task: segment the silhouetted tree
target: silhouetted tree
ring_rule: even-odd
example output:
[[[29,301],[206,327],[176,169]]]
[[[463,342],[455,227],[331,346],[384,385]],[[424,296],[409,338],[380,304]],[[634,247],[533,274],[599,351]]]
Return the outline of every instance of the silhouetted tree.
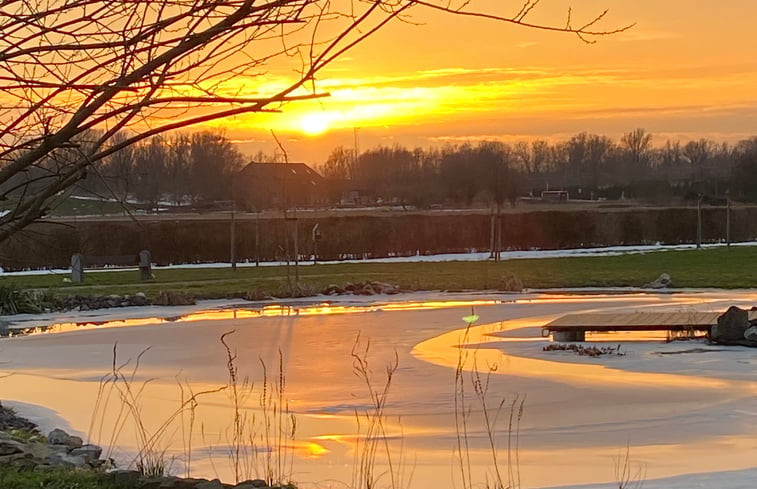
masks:
[[[359,43],[411,10],[427,9],[463,16],[475,16],[510,24],[575,34],[584,40],[625,30],[597,28],[606,12],[575,25],[570,14],[567,22],[540,25],[531,15],[539,0],[526,0],[507,13],[472,10],[467,2],[456,4],[418,0],[373,0],[348,4],[326,0],[286,0],[257,2],[253,0],[140,0],[129,2],[106,0],[8,0],[0,8],[0,90],[3,94],[3,109],[0,114],[0,200],[14,199],[12,210],[0,216],[0,243],[49,212],[60,194],[87,177],[89,167],[125,147],[177,129],[235,115],[280,110],[285,103],[326,96],[316,83],[324,69]],[[282,84],[263,79],[273,66],[294,75]],[[149,168],[156,161],[150,151],[162,145],[150,143],[138,159]],[[101,136],[85,147],[76,141],[93,129],[102,129]],[[120,131],[128,135],[125,139],[114,139]],[[245,84],[250,88],[246,93],[239,88]],[[17,192],[19,185],[31,187]]]
[[[630,176],[632,181],[638,179],[644,175],[650,163],[650,155],[652,135],[648,133],[642,128],[638,128],[633,131],[624,134],[621,139],[621,144],[629,160],[630,166]]]

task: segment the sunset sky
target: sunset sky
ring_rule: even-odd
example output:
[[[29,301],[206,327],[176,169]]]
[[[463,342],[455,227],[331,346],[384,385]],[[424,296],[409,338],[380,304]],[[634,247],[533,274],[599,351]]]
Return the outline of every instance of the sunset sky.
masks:
[[[686,140],[703,136],[731,142],[757,133],[757,36],[754,31],[757,3],[752,0],[700,0],[694,3],[689,0],[582,0],[569,3],[562,0],[542,0],[530,20],[558,24],[564,23],[568,4],[573,6],[574,26],[609,7],[610,12],[600,27],[610,29],[636,22],[630,31],[599,39],[592,46],[569,34],[547,32],[478,19],[456,17],[416,8],[412,23],[394,23],[320,74],[319,89],[332,93],[330,98],[285,106],[283,114],[265,115],[256,114],[217,123],[248,155],[260,150],[271,154],[277,147],[269,131],[274,130],[286,147],[290,159],[320,165],[335,146],[353,147],[356,127],[361,151],[379,145],[428,146],[493,139],[508,141],[541,137],[557,141],[584,130],[614,137],[640,126],[655,134],[657,144],[668,138]],[[518,11],[520,2],[474,2],[474,8],[510,15]],[[265,81],[276,84],[276,73],[271,73]]]

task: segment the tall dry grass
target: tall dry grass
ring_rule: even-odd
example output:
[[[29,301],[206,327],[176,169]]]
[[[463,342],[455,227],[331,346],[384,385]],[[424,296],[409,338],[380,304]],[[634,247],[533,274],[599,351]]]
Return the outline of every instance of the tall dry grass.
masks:
[[[402,489],[410,486],[413,471],[408,469],[404,451],[404,434],[392,435],[386,431],[388,422],[386,410],[393,379],[399,365],[399,357],[395,350],[394,359],[385,365],[383,379],[376,379],[369,363],[370,340],[362,342],[358,333],[351,352],[353,363],[353,373],[367,389],[371,406],[362,412],[355,410],[357,433],[355,440],[352,482],[351,489],[376,489],[383,478],[388,476],[391,489]],[[381,472],[376,471],[381,461],[386,463],[386,470]],[[398,423],[401,431],[401,419]]]
[[[466,346],[470,338],[471,328],[479,318],[472,309],[471,314],[463,318],[466,324],[459,347],[457,364],[455,369],[454,400],[454,413],[456,436],[455,457],[463,489],[470,489],[480,486],[481,482],[476,480],[471,461],[473,439],[478,435],[484,437],[490,464],[490,469],[485,476],[484,487],[494,489],[516,489],[521,487],[520,460],[519,456],[520,444],[520,425],[524,414],[525,398],[517,394],[509,401],[505,397],[493,399],[490,390],[491,377],[498,371],[497,365],[487,365],[483,374],[475,357],[475,350],[471,351]],[[471,417],[474,412],[481,415],[481,425],[473,425]]]
[[[130,371],[126,369],[133,363],[130,358],[122,363],[118,363],[118,350],[117,343],[113,346],[111,371],[101,378],[90,422],[87,438],[106,447],[105,458],[112,460],[115,447],[127,426],[134,430],[138,450],[129,464],[145,476],[161,476],[166,474],[171,461],[165,457],[176,429],[175,423],[183,417],[183,413],[188,409],[193,410],[200,397],[224,390],[225,386],[191,394],[187,396],[182,396],[180,405],[155,425],[148,424],[143,405],[143,397],[146,387],[156,379],[152,378],[138,382],[137,377],[141,361],[150,348],[143,349],[137,356]]]
[[[228,379],[227,389],[233,412],[232,420],[228,435],[229,459],[234,471],[236,483],[253,478],[263,479],[270,487],[290,484],[292,475],[297,426],[296,416],[290,411],[289,402],[286,396],[286,378],[282,351],[278,352],[278,368],[274,382],[270,380],[267,366],[263,360],[259,359],[262,371],[261,387],[258,391],[247,376],[240,377],[237,366],[238,354],[228,343],[226,338],[235,332],[231,331],[222,335],[220,340],[226,350]]]

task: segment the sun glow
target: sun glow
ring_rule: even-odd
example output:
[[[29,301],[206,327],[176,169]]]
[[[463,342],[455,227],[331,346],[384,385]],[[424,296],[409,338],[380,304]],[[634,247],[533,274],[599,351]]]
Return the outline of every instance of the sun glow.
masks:
[[[300,120],[300,128],[306,135],[319,135],[327,131],[330,126],[330,120],[327,114],[322,112],[312,112],[303,116]]]

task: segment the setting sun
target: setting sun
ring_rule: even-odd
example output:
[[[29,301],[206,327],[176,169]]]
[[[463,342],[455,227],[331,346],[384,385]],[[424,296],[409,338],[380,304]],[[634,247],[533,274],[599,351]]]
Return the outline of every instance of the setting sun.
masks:
[[[306,135],[318,135],[326,132],[329,128],[329,118],[324,112],[315,112],[304,115],[300,120],[300,128]]]

